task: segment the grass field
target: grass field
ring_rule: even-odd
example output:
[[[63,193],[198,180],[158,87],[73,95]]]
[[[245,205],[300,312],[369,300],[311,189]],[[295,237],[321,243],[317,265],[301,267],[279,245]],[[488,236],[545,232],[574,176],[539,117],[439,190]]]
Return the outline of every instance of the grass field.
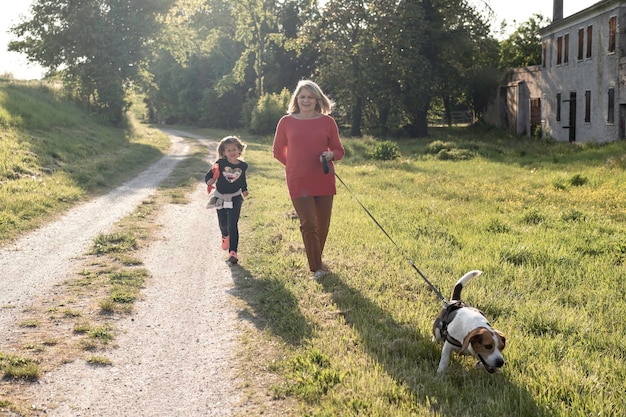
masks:
[[[250,315],[262,319],[262,339],[249,342],[247,363],[266,358],[258,366],[279,375],[283,381],[270,387],[275,398],[298,398],[302,407],[300,415],[317,416],[618,416],[625,410],[626,294],[626,141],[607,145],[572,145],[509,137],[500,133],[472,129],[432,130],[430,139],[396,141],[402,157],[385,162],[367,158],[376,143],[371,139],[343,139],[348,155],[337,166],[337,173],[351,191],[339,183],[325,260],[333,273],[319,282],[310,281],[298,227],[286,190],[282,166],[271,158],[271,138],[248,140],[250,195],[243,210],[241,257],[251,279],[237,283],[245,291]],[[506,365],[499,376],[475,369],[473,359],[454,356],[447,374],[437,379],[436,372],[441,346],[431,342],[430,330],[441,303],[406,260],[411,260],[447,298],[457,278],[475,268],[485,272],[464,290],[464,300],[485,312],[494,326],[507,334]],[[366,214],[355,198],[362,202],[399,246],[399,250]]]

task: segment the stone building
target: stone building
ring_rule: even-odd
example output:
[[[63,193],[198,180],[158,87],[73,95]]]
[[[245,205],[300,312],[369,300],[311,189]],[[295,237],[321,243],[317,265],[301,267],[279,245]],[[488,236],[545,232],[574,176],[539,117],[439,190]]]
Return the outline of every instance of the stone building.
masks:
[[[554,0],[553,19],[549,25],[539,31],[542,41],[542,65],[510,70],[484,117],[486,122],[520,135],[539,135],[560,141],[579,142],[608,142],[626,138],[626,0],[602,0],[583,10],[563,19],[563,0]]]

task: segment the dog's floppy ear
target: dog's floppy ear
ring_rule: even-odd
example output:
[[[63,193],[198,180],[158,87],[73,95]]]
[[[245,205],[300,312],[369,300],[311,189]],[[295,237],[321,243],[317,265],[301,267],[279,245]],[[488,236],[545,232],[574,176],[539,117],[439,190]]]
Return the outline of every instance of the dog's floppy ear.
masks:
[[[501,332],[497,330],[494,330],[498,336],[501,340],[501,346],[499,346],[499,350],[503,350],[505,348],[506,344],[506,340],[505,335]]]
[[[475,328],[464,337],[461,348],[459,352],[459,354],[463,354],[470,344],[481,337],[482,333],[487,330],[483,328]]]

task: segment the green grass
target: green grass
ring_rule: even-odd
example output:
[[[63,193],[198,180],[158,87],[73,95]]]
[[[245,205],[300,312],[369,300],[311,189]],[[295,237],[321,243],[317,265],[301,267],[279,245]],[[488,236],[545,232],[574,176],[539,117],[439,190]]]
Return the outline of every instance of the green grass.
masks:
[[[240,249],[242,261],[234,277],[243,306],[239,314],[257,325],[242,338],[242,359],[251,390],[259,380],[269,381],[265,391],[300,416],[562,416],[619,415],[626,408],[625,389],[626,304],[623,280],[626,262],[626,141],[605,145],[570,145],[512,137],[493,131],[470,129],[432,129],[430,139],[397,140],[382,147],[372,138],[345,138],[347,157],[337,164],[337,172],[397,243],[400,251],[387,239],[339,182],[325,260],[333,272],[319,283],[310,281],[297,222],[285,188],[283,167],[271,157],[271,139],[240,135],[247,144],[250,195],[242,212]],[[0,241],[6,241],[129,176],[160,155],[166,142],[160,135],[137,135],[131,130],[111,130],[71,110],[50,91],[33,85],[0,84],[0,161],[7,161],[0,168]],[[435,372],[442,347],[430,341],[430,329],[441,303],[407,262],[409,258],[447,296],[458,277],[473,268],[485,271],[463,291],[466,301],[484,311],[493,324],[507,335],[506,365],[499,376],[474,369],[473,359],[454,357],[445,376],[437,378]],[[114,313],[137,295],[145,276],[128,272],[123,265],[141,265],[132,255],[138,241],[148,233],[132,226],[157,208],[148,202],[127,219],[121,232],[100,236],[94,244],[104,265],[85,268],[74,290],[91,291],[96,282],[106,282],[100,312]],[[206,151],[198,150],[162,188],[172,202],[185,203],[183,188],[197,183],[204,173]],[[83,350],[100,350],[114,338],[115,329],[105,323],[92,324],[76,311],[65,318],[76,321],[72,332],[86,335],[79,341]],[[35,361],[0,353],[0,366],[11,378],[36,379],[40,371]],[[211,132],[206,136],[217,139],[226,134]]]
[[[133,122],[124,128],[113,128],[100,122],[61,98],[59,93],[52,88],[41,83],[15,83],[0,82],[0,188],[0,244],[7,242],[25,231],[33,229],[76,203],[117,185],[136,174],[163,155],[170,145],[167,137],[159,132]]]
[[[31,359],[21,357],[14,355],[10,355],[0,352],[0,369],[3,375],[3,378],[10,379],[33,381],[38,379],[41,371],[37,363]]]
[[[626,270],[626,141],[605,145],[570,145],[512,137],[477,129],[434,129],[429,139],[396,141],[401,157],[383,161],[370,159],[375,140],[345,138],[347,157],[337,164],[337,173],[401,248],[397,250],[338,181],[330,237],[323,257],[333,273],[318,283],[310,281],[297,222],[285,188],[283,168],[271,156],[271,138],[242,138],[248,143],[249,183],[251,193],[242,212],[240,249],[244,276],[254,279],[237,279],[240,297],[248,304],[250,316],[260,317],[261,339],[245,346],[268,361],[258,368],[269,369],[281,380],[270,387],[273,397],[297,399],[303,416],[495,416],[566,416],[617,415],[626,408],[625,390],[626,366],[626,290],[623,280]],[[485,273],[469,284],[463,294],[466,301],[484,311],[493,324],[507,335],[506,365],[498,376],[474,369],[473,359],[454,356],[446,376],[435,377],[441,346],[431,342],[430,330],[441,303],[406,260],[410,258],[447,298],[456,280],[471,268]],[[276,355],[262,356],[263,345],[282,346]]]
[[[95,355],[88,358],[87,361],[90,365],[99,366],[110,366],[113,364],[112,363],[111,359],[104,356]]]

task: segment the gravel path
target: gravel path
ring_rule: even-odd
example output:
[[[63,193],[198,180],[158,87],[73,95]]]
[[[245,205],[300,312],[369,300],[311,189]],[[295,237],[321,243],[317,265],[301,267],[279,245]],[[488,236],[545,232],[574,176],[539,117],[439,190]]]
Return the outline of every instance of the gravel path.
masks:
[[[133,314],[117,323],[119,334],[116,338],[118,348],[106,353],[114,365],[106,367],[91,367],[83,360],[77,360],[45,375],[30,390],[29,394],[36,399],[33,406],[47,416],[230,416],[240,400],[237,390],[237,382],[230,370],[230,355],[235,347],[237,313],[229,293],[234,287],[233,276],[219,245],[219,233],[215,216],[204,208],[206,201],[205,187],[200,183],[190,197],[191,204],[163,206],[156,221],[162,225],[159,238],[138,254],[152,275],[141,301],[137,302]],[[0,335],[14,325],[18,314],[25,309],[33,296],[44,294],[66,278],[77,260],[98,233],[105,232],[118,220],[130,212],[158,186],[187,154],[189,147],[176,131],[169,131],[173,146],[169,154],[138,177],[108,194],[76,208],[59,220],[0,251],[0,306],[4,306],[0,320]],[[200,140],[213,152],[215,142]]]

